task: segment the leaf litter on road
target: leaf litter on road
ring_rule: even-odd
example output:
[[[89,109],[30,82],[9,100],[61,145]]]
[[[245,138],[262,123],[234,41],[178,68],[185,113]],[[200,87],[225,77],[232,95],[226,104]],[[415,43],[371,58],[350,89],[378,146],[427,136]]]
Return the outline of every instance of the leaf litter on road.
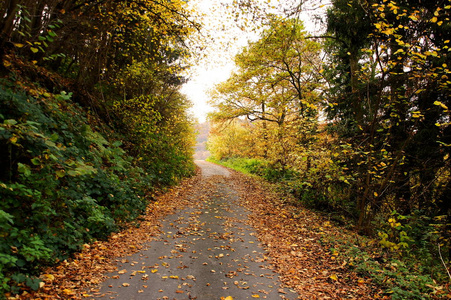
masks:
[[[126,258],[148,246],[150,241],[162,234],[160,221],[176,211],[188,207],[203,206],[213,196],[219,198],[225,195],[217,194],[216,185],[221,184],[228,184],[238,191],[240,202],[233,205],[243,205],[250,213],[246,218],[248,223],[256,229],[258,239],[267,252],[262,254],[261,258],[250,257],[237,259],[234,269],[224,272],[223,277],[232,280],[228,285],[223,286],[221,290],[227,291],[231,285],[246,291],[251,287],[246,282],[235,278],[241,276],[253,276],[259,278],[273,278],[272,269],[265,274],[257,274],[247,271],[246,261],[269,262],[282,282],[282,287],[272,287],[283,297],[287,292],[286,287],[297,292],[299,299],[349,299],[353,298],[370,299],[379,298],[380,292],[370,281],[355,274],[320,242],[323,235],[332,235],[343,234],[343,231],[328,225],[327,221],[312,212],[293,205],[282,196],[273,191],[271,186],[253,178],[231,171],[231,175],[228,179],[203,180],[199,173],[194,177],[183,181],[180,185],[161,195],[150,205],[139,227],[130,227],[111,236],[108,241],[98,241],[84,247],[80,253],[54,267],[44,270],[41,276],[44,284],[40,291],[23,293],[18,299],[49,299],[54,298],[79,299],[106,296],[97,286],[112,272],[124,276],[128,274],[126,269],[117,270],[117,263],[129,263]],[[230,207],[216,208],[208,210],[194,210],[188,216],[180,217],[173,223],[174,231],[164,233],[167,237],[167,244],[178,237],[192,237],[194,241],[205,239],[206,234],[218,240],[224,239],[232,243],[243,241],[244,229],[235,226],[242,216],[228,216],[219,214],[220,210],[230,211]],[[189,252],[187,243],[178,242],[174,247],[174,253],[161,257],[162,263],[147,268],[149,272],[141,277],[142,282],[146,282],[151,274],[158,275],[161,270],[169,267],[168,260],[187,253],[195,261],[200,254],[194,250]],[[208,257],[210,261],[198,262],[208,268],[213,277],[218,272],[209,265],[213,258],[217,266],[221,266],[221,260],[235,251],[230,244],[218,249],[206,249],[202,252],[215,252]],[[224,222],[224,233],[204,231],[205,223],[200,221],[201,216],[212,214],[213,218]],[[189,284],[185,280],[195,283],[197,278],[192,274],[182,277],[175,275],[165,275],[167,280],[184,281],[174,293],[192,297],[186,293]],[[252,298],[266,298],[267,291],[261,287],[251,294]],[[197,203],[187,196],[198,193]],[[137,293],[144,293],[148,286],[143,284]],[[124,281],[123,288],[130,288],[130,284]],[[183,271],[188,266],[179,266],[178,270]],[[205,286],[211,286],[212,282],[205,282]],[[220,297],[229,300],[232,296]],[[164,293],[164,289],[160,289],[159,293]]]

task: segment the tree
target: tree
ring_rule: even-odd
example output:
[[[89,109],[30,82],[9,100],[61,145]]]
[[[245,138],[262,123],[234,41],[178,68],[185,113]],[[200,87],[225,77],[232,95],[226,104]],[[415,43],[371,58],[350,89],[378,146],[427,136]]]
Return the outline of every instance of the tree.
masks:
[[[394,210],[407,214],[418,209],[427,214],[436,215],[438,209],[442,213],[449,214],[448,200],[442,200],[443,192],[449,188],[444,182],[449,182],[449,177],[443,173],[443,163],[448,164],[449,149],[446,145],[449,139],[448,126],[449,87],[447,67],[449,63],[446,30],[448,30],[447,17],[451,8],[443,2],[369,1],[334,1],[332,9],[328,13],[328,31],[333,38],[328,43],[328,50],[332,58],[332,66],[328,74],[332,83],[331,96],[332,107],[329,115],[342,137],[353,146],[355,156],[348,162],[356,180],[352,195],[360,212],[359,227],[369,230],[370,223],[380,210]],[[340,21],[347,19],[355,22],[351,30]],[[441,182],[440,187],[435,183],[437,179]]]
[[[267,156],[269,152],[273,152],[273,161],[278,163],[283,167],[287,165],[291,151],[299,142],[298,133],[303,125],[314,126],[317,110],[316,105],[320,98],[320,89],[321,84],[319,74],[320,65],[319,52],[320,48],[319,44],[310,39],[306,39],[301,22],[295,19],[284,19],[272,16],[269,28],[263,32],[260,39],[256,42],[251,44],[236,56],[236,64],[239,68],[237,73],[233,74],[227,81],[217,86],[213,99],[218,110],[210,116],[217,121],[244,117],[253,122],[259,121],[262,128],[262,139],[267,142],[264,148],[268,150],[263,156]],[[271,134],[275,139],[268,143]]]

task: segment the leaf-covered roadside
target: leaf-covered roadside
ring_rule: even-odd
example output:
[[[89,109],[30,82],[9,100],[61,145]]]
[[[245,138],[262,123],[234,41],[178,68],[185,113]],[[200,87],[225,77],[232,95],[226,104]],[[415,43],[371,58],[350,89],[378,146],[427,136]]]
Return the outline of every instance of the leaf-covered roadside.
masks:
[[[213,105],[218,109],[210,114],[213,123],[208,145],[212,158],[281,184],[304,206],[327,213],[337,222],[352,224],[355,230],[376,240],[379,255],[367,255],[351,243],[349,252],[360,258],[355,268],[371,276],[390,291],[393,299],[420,299],[436,292],[436,288],[449,283],[451,250],[451,181],[450,64],[449,38],[451,6],[449,1],[332,0],[318,15],[324,22],[324,32],[309,33],[303,29],[308,20],[299,13],[311,1],[307,1],[282,18],[276,19],[269,15],[267,25],[256,42],[249,43],[235,58],[237,69],[228,80],[217,85],[212,94]],[[319,47],[323,51],[308,52]],[[395,281],[397,288],[390,288]],[[325,55],[317,58],[318,52]]]
[[[185,1],[154,1],[140,0],[114,3],[110,1],[0,1],[0,250],[0,299],[31,289],[36,290],[43,284],[37,276],[42,269],[69,258],[74,253],[82,249],[83,244],[104,239],[133,222],[144,212],[154,193],[176,183],[195,172],[192,160],[194,138],[193,122],[187,111],[191,103],[178,90],[185,80],[180,72],[188,67],[185,59],[189,54],[184,42],[197,25],[189,21]]]
[[[298,292],[303,299],[336,299],[353,298],[372,299],[382,297],[382,291],[367,278],[358,276],[356,272],[350,271],[349,266],[336,251],[329,249],[330,245],[324,236],[344,236],[343,232],[321,217],[307,210],[300,210],[262,181],[257,180],[234,171],[230,179],[239,192],[242,204],[251,210],[249,222],[257,229],[260,239],[268,250],[267,258],[274,266],[284,284]],[[117,269],[114,263],[131,254],[139,251],[145,243],[150,241],[159,234],[159,222],[164,216],[193,203],[188,202],[186,195],[201,191],[207,192],[211,187],[202,185],[199,175],[183,181],[181,185],[158,197],[156,202],[148,207],[147,212],[138,226],[133,226],[119,233],[112,234],[107,241],[84,245],[83,250],[72,259],[65,260],[57,266],[44,270],[40,277],[44,283],[39,292],[27,291],[16,299],[45,299],[53,297],[60,297],[71,299],[100,296],[101,294],[96,288],[97,284],[103,281],[106,273]]]
[[[390,289],[402,288],[402,282],[392,282],[402,276],[402,265],[382,265],[383,259],[380,252],[372,252],[371,241],[339,227],[323,216],[293,204],[292,199],[276,191],[275,186],[237,172],[232,172],[231,179],[234,186],[238,189],[242,204],[251,211],[249,222],[258,232],[258,236],[267,250],[266,258],[271,262],[284,284],[299,293],[301,299],[391,299]],[[133,226],[119,233],[111,235],[107,241],[84,245],[83,250],[72,259],[64,261],[55,267],[44,270],[40,277],[45,283],[38,292],[27,291],[16,299],[47,299],[53,297],[72,299],[102,296],[96,285],[103,281],[106,273],[117,269],[113,264],[127,256],[140,250],[145,243],[150,241],[159,234],[159,221],[169,214],[186,206],[197,204],[188,201],[186,195],[210,190],[212,186],[202,185],[199,175],[183,181],[181,185],[158,197],[156,202],[148,207],[146,215],[142,219],[138,226]],[[449,297],[448,287],[431,287],[429,298]],[[386,278],[383,282],[374,277],[374,273]],[[405,280],[415,280],[414,276],[406,276]],[[385,268],[389,268],[391,272],[379,273]],[[415,299],[425,299],[428,295],[421,295]]]
[[[377,246],[377,242],[345,229],[324,216],[295,204],[291,196],[279,192],[276,186],[248,176],[234,173],[233,177],[239,184],[244,203],[252,212],[249,222],[257,229],[260,239],[268,250],[268,254],[283,283],[296,290],[303,299],[449,299],[451,295],[449,285],[439,286],[430,279],[408,268],[402,262],[388,259]],[[394,291],[402,298],[392,297]]]
[[[185,180],[181,184],[164,194],[157,197],[157,201],[151,204],[139,224],[133,225],[122,231],[111,235],[106,241],[97,241],[91,244],[85,244],[82,250],[73,257],[62,262],[56,266],[47,268],[42,271],[40,278],[42,280],[41,287],[38,291],[27,290],[17,297],[11,297],[10,299],[50,299],[54,298],[75,299],[82,299],[86,297],[99,296],[99,292],[95,288],[97,284],[103,281],[106,273],[116,270],[114,263],[122,257],[128,256],[139,251],[143,246],[159,233],[159,221],[167,215],[182,207],[190,205],[184,196],[188,193],[192,193],[192,189],[198,185],[199,175]]]
[[[382,291],[367,278],[359,276],[357,273],[350,271],[347,264],[339,258],[339,253],[330,249],[324,241],[326,236],[343,236],[343,231],[315,213],[311,211],[294,206],[286,196],[277,193],[274,186],[267,185],[265,182],[248,176],[235,173],[233,176],[235,181],[241,181],[241,193],[245,205],[252,211],[249,222],[258,230],[259,237],[267,250],[272,263],[279,274],[283,283],[296,290],[300,295],[302,299],[325,299],[329,298],[336,299],[353,298],[372,299],[381,297]]]

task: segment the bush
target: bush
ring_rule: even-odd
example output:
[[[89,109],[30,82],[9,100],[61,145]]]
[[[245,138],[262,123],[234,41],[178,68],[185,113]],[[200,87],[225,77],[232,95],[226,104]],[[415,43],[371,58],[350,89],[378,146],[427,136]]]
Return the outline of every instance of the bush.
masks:
[[[132,160],[120,147],[121,143],[107,141],[102,134],[93,130],[88,124],[88,120],[83,110],[71,101],[70,94],[62,93],[54,95],[36,90],[34,98],[6,81],[0,82],[0,180],[0,235],[2,239],[0,246],[0,293],[17,292],[19,284],[35,289],[39,288],[39,280],[35,278],[41,267],[66,258],[73,252],[79,250],[83,244],[99,238],[105,238],[112,232],[138,217],[145,210],[148,200],[146,193],[149,189],[149,176],[139,167],[133,166]]]

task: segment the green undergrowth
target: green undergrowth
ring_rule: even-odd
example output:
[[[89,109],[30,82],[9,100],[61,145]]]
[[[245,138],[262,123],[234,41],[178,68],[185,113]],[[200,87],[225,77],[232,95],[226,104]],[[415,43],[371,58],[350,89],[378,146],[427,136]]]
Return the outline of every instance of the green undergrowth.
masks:
[[[222,160],[217,160],[211,157],[206,160],[208,161],[225,166],[245,174],[258,176],[262,178],[271,182],[283,182],[291,180],[295,176],[295,172],[285,169],[278,167],[274,167],[273,165],[266,161],[253,158],[240,158],[242,157],[229,158]]]
[[[441,242],[439,233],[440,229],[440,220],[427,218],[423,212],[419,211],[412,212],[410,215],[404,216],[395,211],[387,216],[379,216],[379,220],[373,223],[373,236],[364,236],[356,234],[344,234],[339,236],[325,235],[320,242],[342,261],[350,270],[354,270],[360,275],[371,280],[385,291],[385,295],[392,299],[449,299],[451,292],[446,284],[449,280],[446,270],[441,262],[439,248]],[[276,184],[277,189],[292,196],[298,204],[322,214],[329,218],[338,227],[352,228],[353,219],[345,214],[331,211],[332,203],[325,205],[321,203],[334,201],[325,197],[315,198],[315,192],[309,187],[302,188],[302,184],[296,182],[296,174],[292,172],[282,173],[279,169],[271,170],[271,165],[267,162],[260,160],[244,158],[231,158],[219,161],[209,158],[209,161],[231,168],[237,171],[259,177]]]
[[[70,93],[61,92],[53,94],[42,89],[35,89],[34,97],[20,88],[15,82],[4,79],[0,83],[0,170],[0,271],[0,295],[19,292],[24,287],[38,289],[40,282],[37,277],[41,268],[65,259],[84,245],[96,239],[102,239],[137,219],[144,211],[150,199],[152,177],[141,168],[135,165],[132,158],[121,149],[121,142],[110,140],[90,126],[86,111],[72,101]]]
[[[370,278],[372,282],[379,286],[384,290],[385,296],[389,296],[392,300],[399,299],[449,299],[449,290],[443,285],[438,284],[437,280],[438,274],[445,274],[443,267],[425,258],[419,259],[418,254],[402,252],[394,253],[380,247],[380,241],[357,235],[342,235],[340,236],[324,236],[320,242],[339,258],[341,263],[365,278]],[[442,282],[446,282],[446,278],[441,277]],[[433,256],[432,252],[426,255]]]

